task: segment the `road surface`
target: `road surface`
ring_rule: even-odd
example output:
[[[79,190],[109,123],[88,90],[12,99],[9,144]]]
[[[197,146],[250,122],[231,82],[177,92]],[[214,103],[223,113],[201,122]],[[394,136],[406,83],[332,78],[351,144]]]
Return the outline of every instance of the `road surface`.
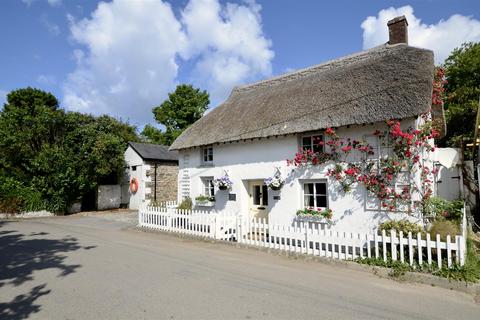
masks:
[[[255,250],[186,239],[158,233],[146,233],[130,228],[133,219],[96,215],[61,217],[5,222],[0,221],[0,319],[233,319],[480,319],[480,306],[474,303],[472,296],[444,289],[422,285],[401,283],[377,277],[369,273],[351,270],[302,259],[296,260]]]

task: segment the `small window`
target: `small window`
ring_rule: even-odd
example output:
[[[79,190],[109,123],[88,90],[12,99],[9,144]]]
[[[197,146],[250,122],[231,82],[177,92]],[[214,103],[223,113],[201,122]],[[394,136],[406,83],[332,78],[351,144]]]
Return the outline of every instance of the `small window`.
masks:
[[[132,166],[131,169],[132,171],[136,171],[137,170],[137,166]]]
[[[302,150],[306,151],[307,150],[311,150],[314,152],[322,152],[324,151],[323,144],[324,144],[323,135],[311,135],[307,136],[303,136],[301,142],[302,146]]]
[[[319,208],[328,208],[328,203],[327,186],[326,182],[309,182],[303,184],[304,207]]]
[[[203,148],[202,149],[202,162],[205,164],[209,164],[213,163],[213,147],[205,147]]]
[[[212,176],[207,178],[202,178],[203,185],[204,187],[203,194],[204,196],[213,197],[215,194],[215,192],[213,180]]]

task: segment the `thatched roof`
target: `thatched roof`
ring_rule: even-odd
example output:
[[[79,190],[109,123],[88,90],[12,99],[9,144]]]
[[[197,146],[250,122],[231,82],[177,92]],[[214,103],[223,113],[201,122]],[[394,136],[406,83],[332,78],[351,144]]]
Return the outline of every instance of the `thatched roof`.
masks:
[[[390,45],[386,44],[372,49],[315,66],[249,85],[236,87],[226,101],[196,122],[178,137],[170,149],[174,150],[218,143],[312,131],[330,127],[369,123],[416,116],[431,108],[432,84],[434,71],[433,52],[409,46],[405,44]]]
[[[129,146],[136,151],[139,156],[144,160],[160,161],[173,162],[178,162],[178,151],[169,151],[169,147],[164,145],[151,144],[147,143],[129,142]]]

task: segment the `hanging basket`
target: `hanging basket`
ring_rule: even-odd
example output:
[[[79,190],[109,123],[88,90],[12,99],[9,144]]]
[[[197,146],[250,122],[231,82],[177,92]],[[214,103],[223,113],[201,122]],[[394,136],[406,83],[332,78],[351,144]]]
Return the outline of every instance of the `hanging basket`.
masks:
[[[282,189],[283,185],[281,186],[270,186],[270,189],[274,191],[278,191]]]
[[[219,190],[224,190],[222,191],[227,190],[228,190],[228,186],[219,186],[219,188],[218,186]]]

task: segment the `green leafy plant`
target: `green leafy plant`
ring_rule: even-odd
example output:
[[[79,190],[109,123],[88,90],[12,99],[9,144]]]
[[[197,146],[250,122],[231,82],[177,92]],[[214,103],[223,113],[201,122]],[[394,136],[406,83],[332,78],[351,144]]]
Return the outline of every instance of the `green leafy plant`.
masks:
[[[392,221],[387,221],[380,224],[379,226],[379,230],[381,231],[385,230],[387,235],[390,236],[391,232],[392,229],[396,231],[398,236],[398,234],[401,230],[403,232],[404,236],[409,234],[407,233],[411,232],[413,236],[419,233],[424,233],[424,230],[422,226],[416,223],[408,221],[409,220],[390,220]]]
[[[424,217],[430,217],[436,220],[448,220],[455,221],[459,223],[461,221],[462,217],[463,201],[461,200],[449,201],[439,197],[432,197],[425,201],[423,210],[424,210]]]
[[[326,219],[330,220],[333,216],[333,212],[332,210],[328,208],[324,209],[320,208],[315,209],[313,208],[303,208],[305,209],[298,210],[296,214],[297,214],[297,216],[305,215],[310,216],[320,216]]]
[[[189,197],[185,197],[182,202],[177,206],[177,209],[186,210],[191,210],[193,206],[192,199]]]
[[[15,204],[16,210],[27,211],[34,209],[46,209],[52,212],[66,212],[73,203],[94,191],[98,184],[114,184],[124,172],[124,153],[128,141],[138,141],[134,127],[108,116],[97,117],[76,112],[66,112],[60,108],[58,101],[52,94],[33,88],[13,90],[7,96],[7,101],[0,113],[0,176],[13,179],[19,186],[10,188],[20,200],[10,200]],[[7,203],[9,198],[1,192],[2,203]]]
[[[209,196],[201,195],[199,196],[198,196],[194,199],[198,202],[213,202],[215,201],[215,197],[213,196]]]

